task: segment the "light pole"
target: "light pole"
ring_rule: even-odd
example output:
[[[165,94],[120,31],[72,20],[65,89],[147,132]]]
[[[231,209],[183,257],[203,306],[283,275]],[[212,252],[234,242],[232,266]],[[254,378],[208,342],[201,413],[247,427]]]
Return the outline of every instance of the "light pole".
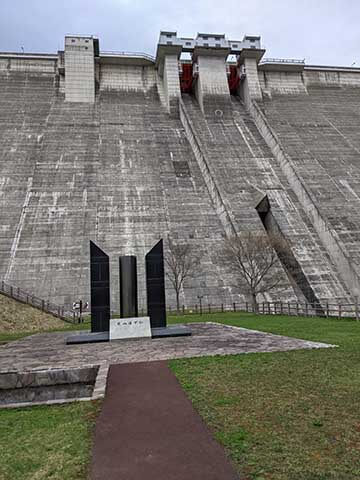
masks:
[[[202,315],[202,299],[204,295],[197,295],[198,300],[199,299],[200,315]]]

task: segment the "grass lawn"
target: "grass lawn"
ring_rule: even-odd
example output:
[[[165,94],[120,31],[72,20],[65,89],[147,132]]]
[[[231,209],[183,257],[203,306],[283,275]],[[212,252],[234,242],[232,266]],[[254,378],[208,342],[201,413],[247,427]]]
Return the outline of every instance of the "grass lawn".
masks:
[[[241,480],[360,480],[360,324],[354,321],[280,316],[267,316],[239,313],[169,316],[169,323],[212,321],[311,340],[337,344],[340,348],[186,359],[170,361],[170,365],[198,411],[212,430],[215,436],[225,447],[240,475]],[[0,410],[0,480],[86,479],[91,445],[91,431],[100,404],[81,402],[62,406],[40,407],[12,410]],[[66,329],[89,328],[89,323],[78,325],[64,325]]]
[[[20,409],[0,410],[0,480],[85,480],[88,476],[88,468],[91,451],[91,437],[94,424],[100,404],[96,402],[77,402],[60,406],[40,406]]]
[[[332,349],[270,353],[187,359],[171,361],[170,365],[196,408],[230,455],[243,480],[360,480],[360,323],[349,321],[228,313],[203,315],[200,320],[215,321],[285,335],[337,344],[340,348]],[[172,317],[171,322],[199,321],[200,316]]]
[[[55,317],[29,305],[17,301],[0,293],[0,344],[6,343],[36,333],[48,331],[73,330],[90,329],[90,323],[78,324],[72,324]]]

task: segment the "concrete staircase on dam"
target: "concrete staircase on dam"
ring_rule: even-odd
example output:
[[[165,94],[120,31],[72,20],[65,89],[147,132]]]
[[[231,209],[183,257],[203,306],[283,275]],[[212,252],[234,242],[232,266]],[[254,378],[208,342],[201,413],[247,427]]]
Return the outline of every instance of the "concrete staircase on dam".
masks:
[[[298,201],[279,165],[256,126],[250,115],[235,97],[223,104],[225,114],[219,115],[218,102],[216,111],[208,107],[203,116],[195,99],[189,95],[183,94],[180,109],[181,117],[206,182],[211,197],[224,227],[228,234],[251,230],[263,229],[260,212],[256,208],[265,197],[269,205],[272,221],[267,223],[267,227],[275,225],[276,233],[280,230],[294,255],[298,270],[297,276],[287,271],[289,282],[288,298],[295,294],[300,299],[324,304],[328,301],[336,298],[340,303],[349,299],[349,294],[343,283],[339,280],[337,272],[320,239]],[[279,266],[279,270],[285,275],[284,269]],[[278,292],[273,292],[275,298]],[[307,286],[304,290],[304,281]]]
[[[328,253],[336,265],[337,270],[353,298],[358,297],[360,290],[360,164],[360,89],[355,87],[308,87],[306,95],[278,95],[271,98],[265,97],[263,103],[259,105],[271,131],[268,137],[269,141],[275,148],[291,186],[296,193],[308,218],[319,235]]]
[[[218,258],[223,235],[223,228],[213,207],[200,171],[179,119],[169,117],[161,105],[155,88],[144,92],[119,90],[108,88],[99,91],[95,104],[64,102],[64,95],[58,88],[52,74],[0,73],[0,138],[1,156],[0,171],[3,220],[0,251],[1,275],[6,281],[60,305],[70,306],[78,298],[89,301],[89,239],[93,240],[111,256],[112,310],[118,310],[118,254],[138,254],[140,307],[145,304],[144,265],[143,260],[147,251],[162,237],[192,244],[203,256],[198,272],[185,286],[181,299],[184,304],[196,304],[198,293],[213,304],[229,303],[240,298],[232,289],[230,275]],[[174,296],[168,284],[168,303],[173,304]]]

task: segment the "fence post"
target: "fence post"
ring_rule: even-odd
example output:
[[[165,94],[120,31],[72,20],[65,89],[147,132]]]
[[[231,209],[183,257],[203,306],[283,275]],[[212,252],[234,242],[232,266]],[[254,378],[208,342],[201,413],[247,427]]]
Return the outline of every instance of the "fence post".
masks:
[[[196,314],[198,314],[198,304],[196,304],[195,307]]]
[[[327,301],[326,306],[326,318],[330,317],[329,316],[329,305]]]
[[[269,316],[271,312],[270,311],[270,302],[267,302],[268,310],[268,311]]]
[[[221,311],[223,314],[224,310],[224,307],[222,302],[221,307]]]
[[[277,312],[277,302],[274,302],[274,313],[276,316]]]
[[[211,313],[211,306],[212,305],[208,304],[208,313]]]
[[[27,293],[26,298],[26,302],[28,305],[29,301],[29,296]]]
[[[42,308],[43,312],[45,308],[45,302],[46,301],[42,300]]]
[[[264,302],[262,302],[262,313],[263,315],[265,311],[264,306]]]
[[[338,307],[338,318],[341,319],[341,304],[339,304]]]
[[[17,291],[17,296],[20,297],[20,289],[18,286]]]
[[[290,302],[288,302],[288,314],[290,317],[291,313],[291,309]]]
[[[297,316],[299,316],[299,305],[297,302],[296,307]]]
[[[10,286],[10,294],[12,298],[13,296],[13,288],[14,287]]]
[[[283,303],[284,302],[280,301],[280,312],[282,316],[283,314]]]
[[[236,312],[236,305],[234,301],[233,304],[233,311]]]
[[[2,279],[2,291],[6,290],[5,289],[4,285],[4,281]]]
[[[248,302],[246,302],[246,312],[248,312]]]

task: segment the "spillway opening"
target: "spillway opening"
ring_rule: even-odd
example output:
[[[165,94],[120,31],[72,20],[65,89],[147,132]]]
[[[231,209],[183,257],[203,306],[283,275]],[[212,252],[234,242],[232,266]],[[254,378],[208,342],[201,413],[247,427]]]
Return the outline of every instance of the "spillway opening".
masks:
[[[300,292],[308,303],[310,304],[318,316],[324,316],[325,312],[321,306],[320,302],[313,290],[302,269],[294,254],[290,245],[271,212],[271,206],[267,196],[266,195],[256,208],[258,214],[267,233],[281,238],[281,242],[276,242],[274,247],[281,263],[288,277],[296,292]]]

